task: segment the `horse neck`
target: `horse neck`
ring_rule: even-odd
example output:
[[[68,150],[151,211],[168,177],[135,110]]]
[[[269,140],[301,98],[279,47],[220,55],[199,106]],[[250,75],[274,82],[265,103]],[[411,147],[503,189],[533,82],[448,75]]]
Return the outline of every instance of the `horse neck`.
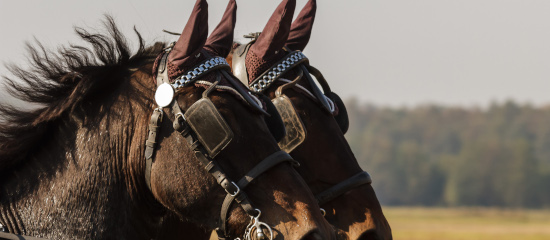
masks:
[[[144,164],[142,153],[146,135],[147,118],[145,111],[147,103],[140,100],[135,92],[145,91],[142,82],[137,81],[132,84],[124,84],[118,89],[131,89],[132,91],[120,90],[111,96],[111,100],[102,101],[98,106],[86,110],[86,116],[66,116],[53,122],[37,149],[22,165],[12,171],[7,179],[0,187],[0,223],[8,227],[9,232],[25,235],[38,236],[54,239],[75,238],[92,239],[115,238],[119,237],[136,239],[149,238],[153,235],[154,227],[158,220],[147,204],[143,174]]]

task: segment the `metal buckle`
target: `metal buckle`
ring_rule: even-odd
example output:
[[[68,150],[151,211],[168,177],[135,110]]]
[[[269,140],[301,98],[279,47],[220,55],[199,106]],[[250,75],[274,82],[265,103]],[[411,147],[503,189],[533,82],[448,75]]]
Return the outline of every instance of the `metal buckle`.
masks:
[[[237,184],[235,182],[231,181],[231,184],[233,184],[237,190],[235,193],[231,193],[227,190],[229,189],[225,189],[226,192],[233,197],[237,196],[241,191]]]
[[[160,108],[156,108],[153,110],[159,112],[160,116],[159,114],[159,123],[163,121],[163,112],[162,108],[158,107]]]
[[[176,114],[175,115],[175,120],[179,120],[178,119],[180,116],[182,120],[183,119],[184,122],[185,120],[184,116],[181,112]]]

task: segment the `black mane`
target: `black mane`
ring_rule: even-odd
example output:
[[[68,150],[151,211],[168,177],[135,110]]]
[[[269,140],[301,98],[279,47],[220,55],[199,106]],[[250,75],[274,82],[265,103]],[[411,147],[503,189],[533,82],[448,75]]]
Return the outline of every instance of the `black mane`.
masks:
[[[36,41],[36,46],[26,44],[30,55],[30,69],[23,69],[12,64],[7,66],[17,80],[8,77],[4,77],[7,92],[18,99],[27,102],[36,107],[32,109],[23,109],[12,106],[0,105],[0,153],[0,172],[19,163],[32,153],[33,147],[46,137],[48,132],[59,123],[63,116],[72,116],[75,111],[89,105],[92,100],[103,97],[105,93],[117,87],[122,81],[127,80],[132,69],[143,65],[145,61],[152,61],[165,46],[160,42],[146,49],[144,41],[138,31],[134,29],[139,41],[139,49],[132,56],[129,44],[116,25],[112,17],[106,16],[105,24],[106,33],[92,33],[80,27],[74,30],[87,45],[72,45],[61,47],[55,52],[46,50],[42,44]]]

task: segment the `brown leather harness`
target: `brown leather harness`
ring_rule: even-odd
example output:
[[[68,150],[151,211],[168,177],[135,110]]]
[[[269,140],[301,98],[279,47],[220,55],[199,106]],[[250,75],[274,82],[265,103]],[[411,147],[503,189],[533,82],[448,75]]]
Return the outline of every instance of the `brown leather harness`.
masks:
[[[308,59],[299,51],[292,51],[285,47],[284,49],[288,54],[253,81],[249,81],[246,65],[246,56],[250,47],[255,41],[260,33],[252,33],[243,37],[252,39],[248,44],[244,44],[235,49],[232,58],[232,68],[234,75],[238,78],[254,92],[260,93],[269,88],[272,83],[278,80],[281,80],[281,76],[292,69],[298,69],[301,73],[296,79],[280,86],[275,93],[275,97],[272,101],[283,119],[287,134],[279,143],[279,147],[289,153],[304,141],[306,137],[306,133],[305,128],[289,98],[281,92],[285,89],[297,86],[297,82],[303,75],[306,79],[311,87],[314,96],[323,109],[332,113],[334,106],[331,107],[331,102],[339,107],[339,114],[335,117],[343,133],[347,132],[348,123],[344,105],[340,98],[330,90],[329,84],[319,70],[309,65]],[[357,187],[367,184],[371,184],[372,180],[370,175],[367,171],[362,171],[331,187],[316,195],[317,200],[320,206],[321,206]],[[313,75],[322,86],[323,92],[316,85],[311,75]],[[330,103],[327,99],[331,99]],[[297,58],[294,56],[301,56]]]
[[[249,238],[252,231],[256,228],[256,233],[260,239],[264,239],[262,228],[266,228],[270,233],[270,239],[273,239],[271,227],[259,220],[261,211],[254,206],[243,189],[257,177],[278,164],[285,162],[289,162],[295,166],[300,164],[294,160],[285,151],[277,151],[264,159],[237,182],[231,181],[214,159],[218,153],[224,149],[230,142],[233,136],[232,131],[214,105],[209,99],[208,95],[220,81],[222,75],[234,86],[239,83],[228,73],[230,66],[225,62],[193,76],[191,80],[180,86],[175,83],[171,85],[175,88],[186,86],[202,76],[213,71],[217,74],[217,81],[204,91],[201,99],[194,104],[183,114],[176,100],[172,100],[168,105],[160,106],[152,114],[146,153],[146,178],[147,184],[150,189],[150,174],[156,142],[156,137],[162,117],[162,109],[169,109],[174,117],[172,120],[174,129],[186,139],[195,156],[203,165],[206,171],[212,175],[227,193],[221,209],[220,227],[216,229],[219,239],[230,239],[227,227],[227,219],[230,208],[233,202],[237,202],[252,219],[245,232],[245,238]],[[162,55],[157,74],[157,85],[170,84],[166,68],[166,63],[169,50]],[[253,101],[248,92],[240,91],[241,95],[253,106],[264,113],[262,108]],[[202,64],[189,72],[199,72],[209,64]]]

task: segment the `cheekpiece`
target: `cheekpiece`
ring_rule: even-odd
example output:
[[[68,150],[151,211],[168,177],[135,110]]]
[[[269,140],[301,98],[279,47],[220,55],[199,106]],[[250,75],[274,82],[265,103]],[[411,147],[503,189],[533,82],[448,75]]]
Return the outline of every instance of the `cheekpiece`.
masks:
[[[272,67],[273,68],[265,72],[253,81],[249,86],[250,90],[256,93],[260,93],[266,89],[277,79],[282,75],[295,66],[303,62],[308,61],[307,57],[300,51],[294,51],[289,54],[284,58]]]
[[[230,67],[225,58],[221,57],[215,57],[207,60],[196,67],[194,69],[190,70],[178,77],[177,76],[176,80],[171,84],[175,90],[176,89],[187,86],[190,83],[196,80],[201,76],[210,71],[217,68],[225,67],[230,68]]]

